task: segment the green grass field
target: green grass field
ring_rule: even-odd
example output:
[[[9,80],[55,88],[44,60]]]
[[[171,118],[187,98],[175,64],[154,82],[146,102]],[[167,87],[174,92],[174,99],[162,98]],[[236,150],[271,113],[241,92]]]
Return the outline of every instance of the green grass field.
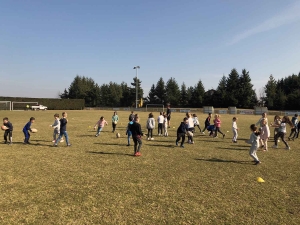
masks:
[[[226,132],[226,138],[213,139],[206,135],[195,134],[195,145],[186,144],[184,149],[175,146],[176,130],[185,114],[173,113],[170,127],[177,127],[169,129],[169,137],[158,137],[155,130],[155,141],[143,140],[142,157],[133,157],[133,146],[127,147],[125,131],[128,120],[128,112],[119,112],[120,120],[117,130],[122,136],[118,139],[111,132],[111,124],[105,128],[99,137],[95,137],[95,132],[92,128],[101,115],[109,121],[112,115],[111,111],[68,111],[68,131],[72,148],[65,147],[65,143],[60,143],[58,148],[52,147],[52,129],[48,126],[53,123],[54,111],[38,112],[12,112],[0,111],[1,119],[7,115],[14,126],[13,146],[0,144],[0,178],[1,188],[0,211],[0,224],[300,224],[300,156],[299,139],[289,143],[291,147],[290,151],[284,149],[284,145],[280,141],[278,149],[269,148],[269,152],[257,151],[262,164],[257,166],[252,165],[248,152],[250,146],[244,142],[250,135],[249,125],[258,121],[260,116],[238,115],[239,139],[237,144],[232,144],[231,115],[222,115],[222,130]],[[36,117],[36,122],[32,127],[37,128],[39,132],[31,136],[31,145],[23,145],[23,134],[21,130],[31,116]],[[140,113],[142,127],[145,131],[147,113]],[[206,115],[198,115],[202,127]],[[267,182],[258,184],[257,177],[261,177]],[[271,139],[269,146],[274,145]]]

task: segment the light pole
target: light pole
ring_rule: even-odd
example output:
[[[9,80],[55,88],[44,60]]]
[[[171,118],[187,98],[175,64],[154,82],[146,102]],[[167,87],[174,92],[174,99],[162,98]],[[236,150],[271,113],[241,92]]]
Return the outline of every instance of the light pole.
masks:
[[[136,108],[139,108],[137,107],[138,97],[138,69],[140,69],[140,66],[134,66],[136,67],[132,68],[136,70]]]

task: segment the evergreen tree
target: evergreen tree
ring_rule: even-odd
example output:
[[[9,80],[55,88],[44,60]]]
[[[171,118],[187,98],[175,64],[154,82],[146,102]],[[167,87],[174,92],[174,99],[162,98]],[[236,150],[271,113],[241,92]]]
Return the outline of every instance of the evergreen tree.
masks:
[[[238,98],[240,89],[239,86],[239,75],[236,69],[234,69],[236,68],[232,69],[228,77],[226,84],[226,100],[224,105],[223,106],[223,107],[232,106],[238,106]]]
[[[157,99],[157,103],[162,103],[162,104],[166,102],[166,90],[165,83],[162,77],[158,80],[155,90],[155,91]]]
[[[157,104],[156,88],[154,84],[152,85],[147,98],[147,102],[150,104]]]
[[[133,101],[132,97],[131,88],[126,84],[128,83],[122,82],[120,86],[122,91],[122,96],[120,102],[120,106],[126,107],[130,107],[134,105],[135,105],[135,98]]]
[[[203,84],[201,80],[199,80],[197,84],[194,87],[192,93],[191,103],[192,107],[202,107],[204,102],[204,96],[205,90]]]
[[[171,104],[173,106],[178,106],[180,103],[180,90],[178,85],[175,79],[171,77],[167,82],[166,85],[166,101],[168,102],[164,102]]]
[[[227,107],[226,99],[227,97],[227,89],[226,84],[227,86],[227,80],[225,76],[226,75],[223,75],[219,82],[218,86],[215,92],[213,94],[212,92],[211,98],[212,100],[210,104],[207,105],[213,105],[215,107]],[[230,106],[234,106],[232,105],[227,105]]]
[[[238,103],[237,107],[242,108],[253,108],[257,103],[257,99],[255,91],[253,88],[253,86],[251,83],[251,79],[249,73],[249,71],[247,71],[244,69],[243,68],[241,76],[239,78],[239,83],[238,81],[239,86],[239,90],[236,97],[238,101]]]
[[[144,98],[143,97],[143,90],[141,86],[141,82],[139,78],[138,80],[135,76],[133,79],[133,83],[130,84],[134,87],[131,90],[131,95],[132,93],[131,99],[134,100],[134,105],[135,107],[136,97],[136,84],[138,88],[138,93],[137,97],[138,103],[139,105],[140,99]]]
[[[63,93],[58,95],[60,96],[59,97],[62,99],[68,99],[69,97],[69,93],[66,88],[65,88]]]
[[[180,95],[180,103],[181,107],[186,107],[188,104],[188,95],[186,86],[184,82],[183,83],[181,86]]]
[[[266,99],[266,104],[265,104],[268,108],[269,109],[274,109],[276,108],[275,101],[277,89],[277,83],[272,74],[271,74],[267,83],[265,87]]]

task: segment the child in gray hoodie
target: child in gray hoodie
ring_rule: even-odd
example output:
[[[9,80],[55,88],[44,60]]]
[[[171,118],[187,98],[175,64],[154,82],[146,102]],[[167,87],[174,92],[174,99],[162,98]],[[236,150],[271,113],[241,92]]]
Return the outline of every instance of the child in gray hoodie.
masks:
[[[59,114],[56,113],[54,116],[55,119],[53,124],[49,126],[52,127],[54,129],[53,134],[53,142],[52,140],[53,144],[56,140],[57,136],[59,136],[60,132],[60,125]],[[62,140],[59,142],[63,142],[64,141],[62,137]]]

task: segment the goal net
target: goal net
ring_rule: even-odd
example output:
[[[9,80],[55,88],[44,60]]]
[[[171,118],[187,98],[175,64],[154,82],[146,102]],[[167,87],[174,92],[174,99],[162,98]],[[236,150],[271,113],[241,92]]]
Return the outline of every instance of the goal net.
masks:
[[[38,105],[38,102],[12,102],[12,110],[32,110],[31,107],[31,106],[35,106]]]
[[[11,101],[0,101],[0,110],[9,110],[10,112],[12,104]]]
[[[162,104],[147,104],[146,107],[146,112],[163,112],[164,110],[164,105]]]

